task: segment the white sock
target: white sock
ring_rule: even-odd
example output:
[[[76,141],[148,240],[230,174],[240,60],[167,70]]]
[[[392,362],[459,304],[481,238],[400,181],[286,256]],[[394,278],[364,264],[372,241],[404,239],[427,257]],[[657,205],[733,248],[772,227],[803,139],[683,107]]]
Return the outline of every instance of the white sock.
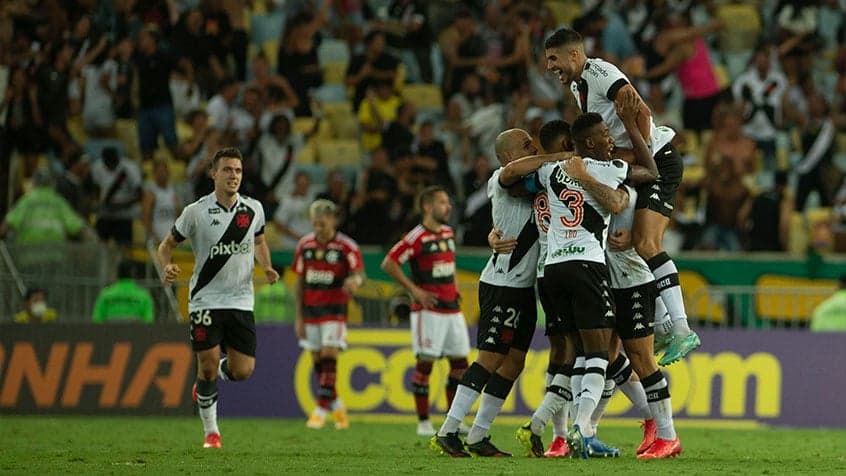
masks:
[[[217,406],[218,394],[216,385],[216,381],[197,381],[197,391],[199,415],[203,424],[204,432],[206,436],[215,433],[220,434],[217,423]]]
[[[691,332],[686,317],[677,319],[675,318],[672,319],[672,334],[677,337],[687,337]]]
[[[225,381],[229,381],[230,379],[227,375],[223,368],[224,367],[224,363],[228,363],[227,361],[228,357],[224,357],[219,360],[218,374],[218,380]]]
[[[594,434],[596,433],[599,422],[608,404],[616,389],[616,385],[614,380],[606,379],[601,398],[600,399],[591,415],[591,426]]]
[[[344,404],[342,400],[338,397],[336,397],[331,404],[330,407],[331,410],[334,411],[344,407]]]
[[[562,385],[564,392],[565,403],[561,409],[553,413],[552,418],[553,433],[554,437],[566,437],[568,420],[569,419],[570,409],[572,406],[572,391],[570,387],[570,377],[562,374]],[[571,395],[568,400],[567,395]]]
[[[660,296],[667,308],[672,320],[687,319],[683,298],[679,282],[678,271],[675,265],[667,253],[663,252],[646,261],[655,279],[659,292]]]
[[[473,405],[479,397],[480,392],[462,384],[459,384],[454,398],[452,404],[449,409],[446,420],[438,431],[438,436],[445,436],[449,433],[453,433],[458,432],[460,424],[464,418],[470,411]]]
[[[582,389],[582,382],[585,366],[585,356],[578,356],[575,360],[573,374],[571,378],[571,385],[572,401],[571,414],[574,420],[578,413],[580,400],[579,399],[579,394]]]
[[[668,311],[660,296],[656,298],[655,305],[655,323],[654,327],[655,333],[661,336],[665,336],[671,332],[673,325]]]
[[[591,425],[591,416],[596,408],[601,397],[605,386],[605,371],[608,365],[607,358],[594,356],[590,356],[585,359],[585,373],[582,379],[581,389],[578,395],[579,405],[578,412],[575,417],[574,424],[579,426],[583,436],[589,437],[594,435],[593,429]]]
[[[466,438],[467,444],[473,444],[478,442],[487,436],[494,420],[500,412],[504,402],[504,399],[494,396],[487,392],[483,392],[481,399],[480,405],[472,426]]]
[[[641,418],[646,419],[653,418],[647,401],[647,397],[644,389],[640,381],[632,381],[630,378],[628,381],[620,385],[619,388],[631,402]]]
[[[567,395],[568,391],[566,388],[568,378],[562,374],[556,374],[546,392],[541,403],[532,416],[531,422],[532,432],[538,435],[543,435],[546,424],[552,419],[554,414],[561,411],[567,402]]]
[[[653,374],[643,379],[645,385],[645,389],[649,402],[649,408],[656,425],[658,439],[674,440],[677,436],[674,428],[672,410],[672,405],[667,382],[660,369]]]

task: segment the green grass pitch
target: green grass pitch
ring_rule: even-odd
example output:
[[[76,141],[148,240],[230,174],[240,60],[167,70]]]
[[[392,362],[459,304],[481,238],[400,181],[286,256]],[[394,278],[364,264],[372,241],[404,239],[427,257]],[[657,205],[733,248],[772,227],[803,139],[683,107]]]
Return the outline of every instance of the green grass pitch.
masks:
[[[510,459],[452,459],[435,453],[428,448],[427,439],[415,436],[413,419],[401,416],[395,424],[353,415],[351,429],[344,431],[335,430],[329,422],[324,430],[306,430],[303,420],[223,418],[220,424],[224,446],[223,450],[203,450],[201,424],[198,418],[0,416],[0,474],[149,474],[258,475],[291,474],[432,474],[490,476],[574,471],[580,474],[673,474],[846,474],[846,430],[801,430],[766,428],[728,429],[710,428],[684,422],[679,425],[684,451],[679,458],[661,461],[637,461],[633,454],[640,437],[640,429],[630,423],[609,422],[601,428],[600,435],[606,442],[622,446],[623,457],[612,460],[550,460],[525,458],[513,435],[518,423],[513,419],[495,423],[492,442],[516,455]]]

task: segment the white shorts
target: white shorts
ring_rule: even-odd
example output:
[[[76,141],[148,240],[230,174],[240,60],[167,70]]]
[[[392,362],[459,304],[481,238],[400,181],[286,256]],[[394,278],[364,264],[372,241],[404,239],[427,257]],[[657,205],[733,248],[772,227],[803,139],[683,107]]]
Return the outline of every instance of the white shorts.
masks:
[[[301,348],[310,351],[319,351],[324,347],[335,347],[343,350],[347,348],[346,335],[347,337],[346,324],[344,321],[328,321],[317,324],[305,324],[305,339],[300,339],[299,344]]]
[[[434,357],[466,357],[470,351],[469,335],[466,322],[462,313],[441,313],[428,310],[411,311],[410,318],[413,351],[416,356],[423,355]]]

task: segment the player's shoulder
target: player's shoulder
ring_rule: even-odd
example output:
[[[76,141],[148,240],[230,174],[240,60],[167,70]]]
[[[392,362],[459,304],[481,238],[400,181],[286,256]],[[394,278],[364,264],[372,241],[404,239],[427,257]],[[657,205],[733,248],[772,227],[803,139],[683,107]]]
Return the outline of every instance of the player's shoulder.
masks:
[[[251,197],[246,195],[240,194],[240,198],[244,204],[248,206],[254,210],[261,209],[263,210],[261,202]]]
[[[409,244],[413,244],[420,240],[421,237],[425,235],[427,230],[425,228],[422,224],[418,224],[404,235],[402,240]]]
[[[336,241],[343,246],[351,250],[359,250],[359,245],[355,240],[349,236],[341,232],[337,232],[335,237],[335,241]]]
[[[302,248],[308,246],[312,244],[316,241],[315,234],[314,232],[311,232],[301,237],[297,244],[297,248]]]
[[[221,209],[212,194],[208,194],[200,197],[196,200],[185,207],[184,213],[189,214],[194,214],[207,208],[209,214],[221,213]]]
[[[446,237],[451,237],[455,236],[455,234],[454,230],[451,226],[447,225],[442,225],[441,230],[441,235],[445,236]]]
[[[585,65],[584,71],[589,75],[599,78],[599,77],[606,78],[620,76],[624,76],[617,66],[601,58],[590,58]]]

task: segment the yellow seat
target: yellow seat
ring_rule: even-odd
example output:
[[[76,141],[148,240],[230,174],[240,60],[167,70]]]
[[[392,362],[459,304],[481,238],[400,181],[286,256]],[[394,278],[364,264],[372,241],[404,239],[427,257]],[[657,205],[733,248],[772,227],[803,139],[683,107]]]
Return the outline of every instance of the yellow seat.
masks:
[[[800,212],[794,211],[791,216],[789,228],[788,247],[788,251],[792,254],[803,254],[807,250],[808,240],[808,233],[805,224],[805,216]]]
[[[721,49],[730,52],[745,51],[754,49],[759,37],[762,27],[761,18],[757,8],[753,5],[745,3],[724,3],[717,8],[717,16],[722,22],[724,27],[719,34]]]
[[[547,0],[544,4],[546,8],[550,11],[555,20],[556,24],[561,25],[571,25],[575,19],[582,15],[582,7],[581,3],[577,1]]]
[[[277,39],[266,40],[262,45],[262,48],[265,56],[270,66],[272,71],[276,71],[275,70],[277,63],[278,54],[279,46],[279,40]]]
[[[83,144],[89,139],[88,135],[83,126],[81,116],[77,115],[68,118],[67,123],[68,130],[71,135],[78,143]]]
[[[442,112],[444,108],[443,100],[440,88],[437,85],[421,83],[422,84],[408,84],[403,87],[402,92],[402,100],[414,103],[418,109],[424,109]]]
[[[140,147],[138,133],[137,121],[134,119],[117,119],[115,123],[115,132],[118,140],[122,141],[129,157],[136,160],[140,160]]]
[[[296,164],[315,164],[317,161],[317,153],[315,145],[313,140],[309,140],[300,151],[296,154],[295,159]]]
[[[834,281],[803,278],[778,275],[762,275],[756,283],[756,312],[760,319],[773,321],[806,323],[811,317],[815,308],[835,291],[836,286]]]
[[[324,80],[327,84],[336,84],[343,85],[347,68],[347,64],[343,63],[328,63],[323,66]]]
[[[359,142],[356,140],[331,140],[329,141],[322,141],[317,144],[317,155],[320,164],[328,170],[336,167],[345,165],[356,166],[361,163],[361,151]]]

